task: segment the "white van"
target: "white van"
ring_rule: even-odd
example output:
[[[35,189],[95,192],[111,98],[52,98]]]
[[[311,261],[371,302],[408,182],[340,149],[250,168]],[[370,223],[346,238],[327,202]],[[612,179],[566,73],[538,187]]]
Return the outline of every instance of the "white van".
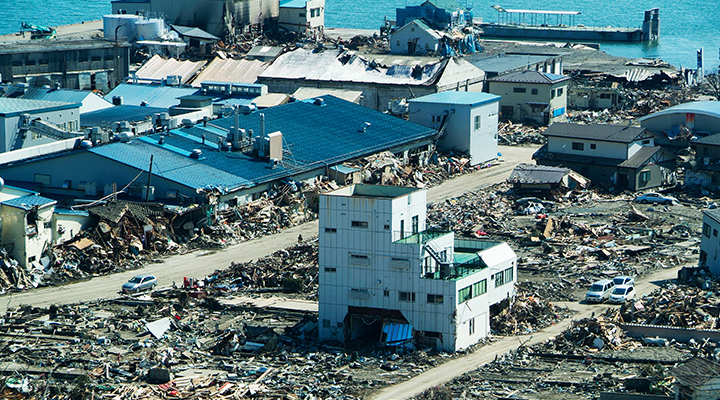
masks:
[[[591,287],[587,293],[585,298],[587,302],[595,302],[599,303],[609,299],[611,293],[615,285],[613,281],[605,279],[595,282]]]

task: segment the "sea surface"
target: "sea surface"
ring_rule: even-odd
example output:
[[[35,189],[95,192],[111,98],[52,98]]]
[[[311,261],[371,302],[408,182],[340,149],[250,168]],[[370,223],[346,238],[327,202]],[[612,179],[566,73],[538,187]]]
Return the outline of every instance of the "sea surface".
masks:
[[[613,55],[635,58],[660,58],[677,67],[696,68],[696,49],[704,48],[705,72],[715,72],[720,64],[720,7],[719,0],[596,0],[592,1],[566,0],[515,0],[511,2],[496,0],[485,2],[474,0],[457,0],[471,9],[475,17],[487,22],[498,22],[498,13],[490,7],[496,3],[507,9],[527,9],[573,11],[582,12],[575,19],[574,23],[589,26],[641,27],[645,11],[656,7],[660,9],[660,41],[656,44],[626,43],[601,43],[601,50]],[[111,12],[110,0],[0,0],[3,17],[0,21],[0,34],[18,32],[22,22],[45,26],[54,26],[101,19],[103,15]],[[369,29],[377,29],[382,25],[384,17],[395,20],[395,8],[421,4],[422,0],[326,0],[326,23],[327,27]]]

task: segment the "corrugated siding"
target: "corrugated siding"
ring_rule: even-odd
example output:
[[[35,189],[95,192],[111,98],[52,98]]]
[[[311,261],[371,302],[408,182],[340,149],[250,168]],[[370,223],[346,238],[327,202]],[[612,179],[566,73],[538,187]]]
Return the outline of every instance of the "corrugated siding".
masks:
[[[196,62],[188,61],[179,61],[172,58],[166,59],[159,55],[155,55],[142,66],[136,73],[137,78],[141,80],[160,81],[172,75],[177,75],[181,76],[181,83],[187,83],[194,75],[198,71],[206,64],[206,61],[200,61]]]

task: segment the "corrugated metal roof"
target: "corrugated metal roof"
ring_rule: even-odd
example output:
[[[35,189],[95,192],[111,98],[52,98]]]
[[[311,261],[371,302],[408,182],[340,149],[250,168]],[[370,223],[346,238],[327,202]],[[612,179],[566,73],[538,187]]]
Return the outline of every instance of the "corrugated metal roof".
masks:
[[[441,61],[420,66],[394,65],[387,68],[373,63],[353,52],[337,49],[333,49],[315,52],[316,51],[299,48],[298,49],[282,54],[259,76],[260,81],[264,78],[277,79],[302,79],[314,81],[331,81],[372,83],[406,85],[430,85],[443,70],[447,62]]]
[[[231,189],[243,186],[251,186],[291,176],[329,164],[334,164],[370,154],[393,147],[431,139],[436,131],[327,95],[322,106],[300,101],[267,109],[247,115],[240,115],[240,126],[260,134],[260,115],[264,113],[266,132],[283,132],[283,142],[292,154],[286,156],[283,163],[271,169],[267,160],[262,160],[237,152],[225,152],[217,149],[217,138],[226,136],[226,131],[217,128],[229,129],[234,123],[234,116],[214,121],[206,127],[198,126],[176,129],[166,136],[162,145],[157,142],[162,134],[156,134],[126,143],[117,143],[93,148],[88,151],[133,167],[146,170],[151,154],[155,154],[153,171],[161,177],[195,189],[208,186]],[[187,156],[193,149],[202,149],[201,159],[192,159]],[[366,122],[372,122],[363,132]],[[203,135],[207,140],[202,143]]]
[[[488,80],[494,82],[530,83],[545,84],[554,84],[569,80],[570,77],[562,75],[556,75],[556,74],[534,71],[525,70],[498,76]]]
[[[132,122],[137,122],[142,121],[156,113],[168,112],[166,108],[158,108],[126,105],[122,105],[83,114],[80,117],[80,124],[84,127],[109,127],[115,122],[125,121]]]
[[[516,255],[507,243],[502,243],[495,246],[489,248],[478,253],[478,254],[486,265],[489,267],[508,261],[515,259]]]
[[[6,116],[37,111],[46,111],[52,109],[80,108],[81,104],[79,103],[70,103],[54,101],[42,100],[23,99],[0,97],[0,115],[6,115]]]
[[[484,71],[494,73],[501,73],[521,68],[525,68],[529,65],[532,65],[544,62],[557,56],[555,55],[525,54],[501,54],[490,56],[486,53],[478,53],[470,55],[466,55],[465,59],[478,68]]]
[[[209,81],[239,83],[255,83],[259,75],[268,67],[269,63],[256,60],[235,60],[215,58],[206,68],[201,71],[197,77],[193,80],[192,85],[196,87],[200,87],[202,82]]]
[[[661,111],[639,118],[640,122],[657,117],[672,114],[681,114],[692,113],[704,115],[712,117],[720,118],[720,101],[696,101],[681,104],[667,108]]]
[[[81,103],[87,97],[95,94],[89,91],[62,89],[41,88],[31,87],[24,91],[26,92],[16,97],[21,99],[54,101],[64,103]]]
[[[140,106],[144,101],[148,107],[167,108],[180,104],[179,98],[185,96],[190,95],[199,94],[198,89],[193,87],[184,87],[157,85],[137,84],[128,84],[124,83],[118,85],[109,93],[104,97],[111,100],[114,96],[121,96],[123,99],[123,105],[129,105]]]
[[[146,62],[141,68],[136,71],[136,77],[140,80],[144,80],[152,82],[158,82],[172,75],[177,75],[181,76],[181,83],[187,83],[195,74],[199,70],[206,64],[206,61],[179,61],[172,58],[166,59],[159,55],[154,55],[151,59]]]
[[[645,128],[625,125],[601,124],[595,124],[587,125],[571,123],[552,123],[542,134],[548,137],[560,137],[597,140],[614,142],[629,143],[635,140],[647,130]]]
[[[451,90],[456,90],[458,84],[463,91],[465,83],[475,83],[483,81],[485,78],[485,72],[479,69],[461,58],[452,58],[447,60],[447,62],[436,84],[439,87],[451,88]]]
[[[246,56],[248,60],[252,60],[259,57],[266,58],[274,58],[284,50],[284,48],[280,46],[269,46],[257,45],[253,46]]]
[[[522,163],[516,166],[508,179],[509,182],[523,184],[542,184],[549,183],[556,184],[562,181],[563,177],[567,175],[571,169]]]
[[[30,210],[34,207],[44,207],[56,204],[55,200],[44,197],[37,195],[27,195],[3,201],[1,205],[5,205],[26,210]]]

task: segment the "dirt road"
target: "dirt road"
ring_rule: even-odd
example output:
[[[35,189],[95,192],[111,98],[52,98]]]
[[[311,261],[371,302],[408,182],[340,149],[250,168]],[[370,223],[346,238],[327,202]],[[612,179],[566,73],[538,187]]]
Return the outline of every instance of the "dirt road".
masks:
[[[496,357],[515,349],[527,341],[527,346],[540,343],[560,333],[570,326],[573,319],[579,319],[590,317],[593,312],[597,315],[603,312],[610,305],[602,304],[583,304],[576,302],[562,302],[556,304],[562,307],[566,307],[579,311],[575,316],[566,319],[557,324],[528,336],[515,336],[502,338],[484,347],[469,355],[457,358],[425,372],[406,381],[380,390],[371,398],[375,400],[394,400],[411,398],[432,387],[438,386],[451,380],[456,377],[473,370],[486,363],[493,361]],[[649,293],[663,282],[677,277],[677,272],[681,267],[661,270],[637,280],[636,287],[639,296]]]
[[[297,238],[300,233],[306,239],[317,235],[318,225],[316,221],[291,228],[277,234],[237,244],[218,251],[198,251],[187,254],[168,257],[161,263],[151,264],[140,269],[99,277],[95,277],[90,280],[57,287],[51,287],[0,296],[0,313],[4,313],[8,307],[16,307],[22,304],[44,307],[54,304],[69,304],[116,297],[121,285],[133,276],[143,272],[157,275],[161,287],[172,285],[173,281],[181,284],[184,276],[202,277],[210,274],[216,270],[226,268],[233,261],[238,263],[260,258],[297,243]],[[532,162],[531,157],[538,147],[514,147],[500,146],[499,150],[502,155],[501,164],[450,180],[428,190],[428,201],[433,202],[442,201],[507,179],[512,169],[520,162]]]

